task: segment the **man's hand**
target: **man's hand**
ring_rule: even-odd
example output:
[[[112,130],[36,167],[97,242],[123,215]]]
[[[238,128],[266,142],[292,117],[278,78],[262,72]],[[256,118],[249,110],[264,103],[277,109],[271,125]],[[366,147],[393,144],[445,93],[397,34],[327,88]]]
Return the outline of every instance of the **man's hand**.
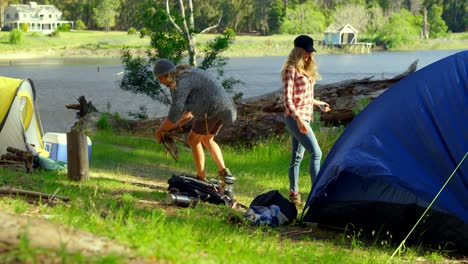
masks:
[[[171,122],[167,117],[155,133],[158,143],[162,143],[162,139],[163,133],[168,131],[174,128],[174,124],[175,123]]]
[[[155,136],[156,134],[156,139],[158,143],[162,143],[162,135],[164,131],[161,129],[161,127],[156,131]]]

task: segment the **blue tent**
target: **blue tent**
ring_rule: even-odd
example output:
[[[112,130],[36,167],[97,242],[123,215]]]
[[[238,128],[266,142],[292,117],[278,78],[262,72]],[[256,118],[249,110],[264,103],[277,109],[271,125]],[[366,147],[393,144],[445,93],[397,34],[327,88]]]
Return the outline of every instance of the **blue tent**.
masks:
[[[468,51],[462,51],[425,67],[412,74],[390,88],[371,103],[352,121],[332,148],[315,180],[306,204],[304,220],[318,223],[324,226],[344,228],[352,226],[369,231],[389,231],[395,241],[405,237],[434,198],[468,151]],[[407,241],[432,245],[454,247],[461,252],[468,252],[468,158],[466,158],[438,197],[428,213]]]

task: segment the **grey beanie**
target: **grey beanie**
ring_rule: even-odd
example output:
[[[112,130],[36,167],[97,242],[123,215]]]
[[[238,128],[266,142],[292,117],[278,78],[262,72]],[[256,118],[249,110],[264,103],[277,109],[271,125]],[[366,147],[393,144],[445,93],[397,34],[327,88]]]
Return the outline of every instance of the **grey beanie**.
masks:
[[[153,74],[157,77],[168,74],[169,73],[175,71],[176,67],[173,62],[167,59],[159,59],[156,63],[154,67]]]

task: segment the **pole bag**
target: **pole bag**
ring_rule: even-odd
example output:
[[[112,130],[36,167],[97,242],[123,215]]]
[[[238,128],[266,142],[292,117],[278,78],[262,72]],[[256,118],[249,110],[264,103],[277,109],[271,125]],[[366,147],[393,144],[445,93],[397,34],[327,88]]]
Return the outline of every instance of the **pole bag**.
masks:
[[[173,175],[168,181],[168,189],[170,193],[177,193],[184,194],[190,197],[196,198],[202,201],[211,203],[216,204],[225,204],[230,206],[228,197],[219,193],[219,185],[215,182],[207,182],[197,179],[193,177],[182,175]]]

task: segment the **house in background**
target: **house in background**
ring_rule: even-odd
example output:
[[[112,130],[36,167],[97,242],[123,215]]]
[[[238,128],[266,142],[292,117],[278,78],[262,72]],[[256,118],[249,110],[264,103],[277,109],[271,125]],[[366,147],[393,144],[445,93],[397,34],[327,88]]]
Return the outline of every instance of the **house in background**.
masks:
[[[324,35],[324,45],[331,45],[352,44],[357,43],[357,38],[358,32],[355,28],[348,24],[344,26],[339,26],[335,24],[332,24],[325,30]]]
[[[62,12],[57,9],[54,5],[39,5],[35,2],[29,2],[29,5],[9,5],[6,9],[5,8],[3,26],[9,29],[20,28],[23,23],[28,25],[28,31],[34,32],[49,33],[53,32],[58,26],[69,23],[72,29],[75,22],[62,20]]]
[[[349,24],[343,26],[339,26],[335,24],[332,24],[325,30],[324,35],[323,45],[334,46],[340,48],[345,48],[345,50],[353,52],[358,52],[360,53],[365,52],[369,53],[372,48],[372,43],[362,42],[358,42],[357,38],[358,32],[356,29]]]

